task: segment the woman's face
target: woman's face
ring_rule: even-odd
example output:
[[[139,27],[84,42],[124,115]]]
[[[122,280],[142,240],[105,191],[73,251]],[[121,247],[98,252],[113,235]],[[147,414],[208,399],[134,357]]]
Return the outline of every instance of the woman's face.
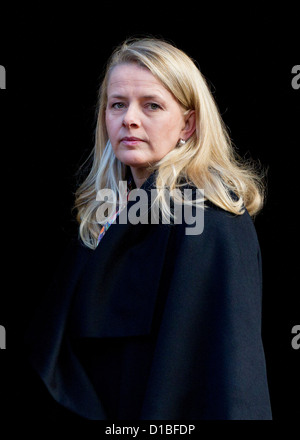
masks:
[[[149,70],[134,63],[119,65],[113,68],[109,79],[107,92],[108,98],[106,110],[106,127],[115,155],[121,162],[134,168],[145,168],[161,159],[176,146],[181,138],[185,140],[190,137],[193,131],[192,123],[194,119],[193,110],[188,116],[184,117],[182,108],[174,97]]]

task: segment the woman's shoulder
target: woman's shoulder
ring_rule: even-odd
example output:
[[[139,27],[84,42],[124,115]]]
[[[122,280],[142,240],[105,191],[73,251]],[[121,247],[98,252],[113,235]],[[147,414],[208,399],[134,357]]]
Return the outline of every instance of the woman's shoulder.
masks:
[[[217,245],[222,242],[222,244],[228,243],[228,245],[239,243],[239,246],[247,247],[253,247],[257,248],[259,246],[256,231],[253,220],[246,209],[240,214],[235,214],[215,205],[210,201],[206,200],[201,208],[193,208],[192,213],[187,222],[184,216],[182,224],[177,226],[177,234],[197,245],[204,242],[214,243]]]
[[[254,223],[246,208],[238,214],[233,213],[222,208],[216,205],[210,201],[206,201],[204,207],[204,217],[207,222],[207,226],[216,229],[227,230],[240,228],[245,229],[243,228],[254,230]]]

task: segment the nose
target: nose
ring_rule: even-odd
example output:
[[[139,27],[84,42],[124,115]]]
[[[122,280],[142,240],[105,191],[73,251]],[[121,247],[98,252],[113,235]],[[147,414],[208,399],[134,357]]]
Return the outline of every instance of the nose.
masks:
[[[127,108],[126,112],[124,113],[123,120],[123,125],[126,127],[133,127],[131,128],[139,127],[140,125],[140,121],[138,109],[133,105],[129,105]]]

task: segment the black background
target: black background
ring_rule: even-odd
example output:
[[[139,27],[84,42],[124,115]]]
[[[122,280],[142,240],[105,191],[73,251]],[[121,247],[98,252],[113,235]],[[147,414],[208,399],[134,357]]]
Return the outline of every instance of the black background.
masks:
[[[7,77],[6,90],[0,90],[0,140],[2,161],[1,212],[2,286],[0,300],[0,324],[6,327],[7,349],[0,352],[1,387],[9,390],[14,380],[10,364],[21,361],[22,333],[55,269],[65,247],[76,228],[72,207],[77,180],[76,172],[93,147],[97,93],[106,60],[115,46],[128,37],[149,35],[168,39],[197,61],[210,86],[232,139],[240,154],[259,160],[268,171],[268,196],[265,208],[255,221],[262,251],[264,284],[263,305],[263,332],[274,421],[293,421],[300,417],[300,351],[291,348],[292,326],[300,324],[298,207],[300,90],[292,89],[292,66],[300,64],[295,10],[271,10],[265,13],[253,5],[244,4],[243,9],[222,11],[216,6],[205,12],[201,4],[164,6],[155,3],[140,5],[115,3],[97,8],[88,4],[65,10],[37,6],[31,10],[24,6],[3,13],[1,17],[0,64],[5,66]],[[23,410],[14,405],[7,417],[19,418]],[[6,401],[2,397],[1,404],[6,408]]]

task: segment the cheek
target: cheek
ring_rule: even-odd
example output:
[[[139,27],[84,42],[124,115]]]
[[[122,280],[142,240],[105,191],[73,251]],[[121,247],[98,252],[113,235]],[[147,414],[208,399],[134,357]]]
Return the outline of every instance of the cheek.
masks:
[[[149,132],[151,132],[152,136],[159,140],[168,139],[177,137],[177,131],[179,134],[180,130],[180,125],[176,118],[169,117],[165,119],[158,121],[150,127],[148,127]]]
[[[170,120],[165,124],[164,124],[163,128],[160,132],[160,137],[163,137],[163,140],[165,144],[171,148],[175,147],[180,137],[181,125],[179,120],[178,120],[172,119],[174,120]]]
[[[107,130],[107,131],[112,133],[112,134],[118,130],[119,128],[119,119],[121,118],[118,118],[109,114],[110,113],[106,113],[105,118],[105,122]]]
[[[108,116],[106,114],[105,119],[106,129],[109,136],[110,137],[112,130],[112,122]]]
[[[184,124],[184,122],[182,114],[176,110],[174,112],[174,110],[170,112],[167,118],[165,119],[164,124],[165,131],[170,135],[174,134],[175,138],[180,132]]]

